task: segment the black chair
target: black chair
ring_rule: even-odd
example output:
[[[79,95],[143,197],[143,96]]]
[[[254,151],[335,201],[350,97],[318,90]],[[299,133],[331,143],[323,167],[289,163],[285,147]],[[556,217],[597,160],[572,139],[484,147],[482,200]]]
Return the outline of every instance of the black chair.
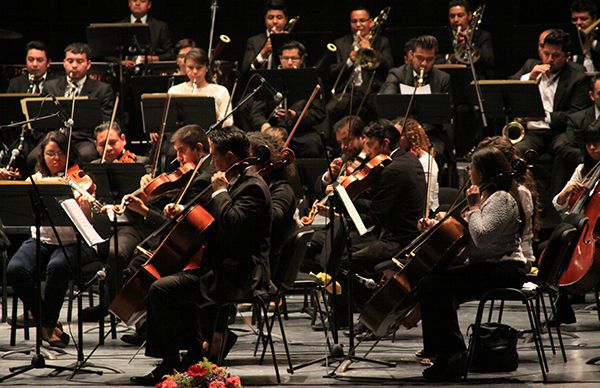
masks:
[[[547,376],[548,366],[541,338],[539,312],[539,304],[546,290],[557,288],[557,283],[565,261],[569,260],[575,248],[575,244],[579,237],[578,230],[569,223],[561,223],[554,229],[542,258],[536,282],[537,287],[533,289],[525,289],[503,288],[493,289],[488,291],[478,298],[479,302],[475,323],[473,325],[473,333],[469,342],[467,367],[464,372],[464,378],[466,379],[472,363],[473,354],[486,303],[496,301],[521,301],[527,309],[528,317],[544,382],[547,382]],[[498,322],[503,318],[500,311]],[[562,346],[562,340],[559,332],[559,340]]]
[[[436,212],[447,211],[450,207],[450,206],[458,195],[458,189],[451,187],[439,187],[439,207]]]

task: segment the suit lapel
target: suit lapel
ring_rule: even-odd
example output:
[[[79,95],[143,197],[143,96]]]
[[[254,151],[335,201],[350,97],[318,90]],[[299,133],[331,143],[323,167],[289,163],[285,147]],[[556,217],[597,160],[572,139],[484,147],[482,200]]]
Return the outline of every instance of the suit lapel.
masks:
[[[568,84],[570,75],[570,71],[566,65],[561,72],[559,76],[558,82],[554,98],[553,105],[553,111],[558,111],[564,109],[560,109],[562,100],[563,100],[567,93],[569,85]]]

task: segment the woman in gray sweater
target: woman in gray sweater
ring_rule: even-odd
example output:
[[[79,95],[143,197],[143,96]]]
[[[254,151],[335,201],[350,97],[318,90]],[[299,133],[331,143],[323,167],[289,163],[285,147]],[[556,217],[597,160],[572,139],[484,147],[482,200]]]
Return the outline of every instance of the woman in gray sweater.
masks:
[[[461,377],[466,361],[466,347],[459,326],[456,308],[459,302],[481,294],[490,289],[501,287],[521,287],[525,278],[527,261],[520,247],[520,238],[523,231],[520,220],[522,212],[516,185],[510,174],[511,165],[500,151],[492,147],[486,147],[475,152],[472,157],[470,176],[472,185],[467,190],[468,211],[463,215],[468,223],[469,240],[463,254],[468,258],[464,265],[449,268],[443,271],[435,271],[422,279],[416,289],[421,309],[424,350],[428,357],[436,358],[434,364],[422,372],[426,379],[436,381],[448,381],[457,380]],[[425,228],[432,226],[434,222],[426,219],[423,223]]]

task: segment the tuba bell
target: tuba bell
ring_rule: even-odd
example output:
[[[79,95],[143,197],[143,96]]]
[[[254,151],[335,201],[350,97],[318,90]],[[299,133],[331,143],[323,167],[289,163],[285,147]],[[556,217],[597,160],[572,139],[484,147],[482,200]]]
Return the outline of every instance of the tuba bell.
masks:
[[[525,132],[525,127],[522,119],[517,118],[505,125],[502,129],[502,136],[508,139],[513,145],[518,143],[523,140],[525,136],[526,130]]]

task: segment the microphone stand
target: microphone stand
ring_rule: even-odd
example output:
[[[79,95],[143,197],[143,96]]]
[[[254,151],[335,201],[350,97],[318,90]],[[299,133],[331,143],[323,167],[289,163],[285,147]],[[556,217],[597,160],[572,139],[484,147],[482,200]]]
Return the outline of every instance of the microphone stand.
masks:
[[[480,86],[478,77],[474,65],[473,58],[473,54],[471,48],[472,41],[472,37],[468,37],[469,40],[467,41],[465,46],[472,74],[474,84],[476,92],[478,106],[480,113],[483,127],[487,130],[488,128],[488,123],[484,109],[483,102],[483,98]]]
[[[208,134],[213,130],[221,127],[223,123],[239,109],[258,93],[258,91],[265,85],[263,80],[254,90],[245,97],[231,110],[221,119],[216,122],[210,126],[206,132]]]
[[[211,23],[209,36],[208,53],[209,58],[208,63],[212,63],[212,59],[213,55],[212,50],[214,34],[216,15],[218,7],[218,0],[212,0],[211,9]]]

